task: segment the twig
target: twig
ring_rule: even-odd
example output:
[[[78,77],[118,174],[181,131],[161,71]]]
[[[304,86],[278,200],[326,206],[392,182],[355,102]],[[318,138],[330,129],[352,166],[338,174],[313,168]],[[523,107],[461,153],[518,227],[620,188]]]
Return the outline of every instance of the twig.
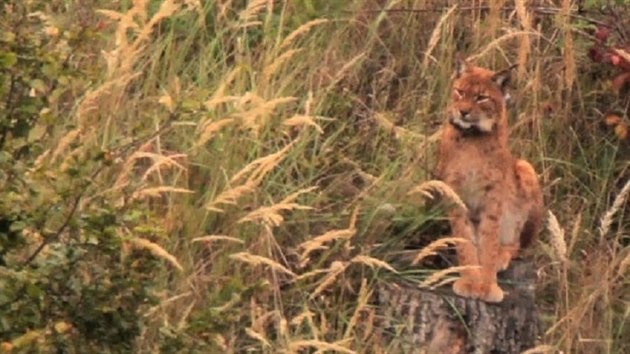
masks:
[[[25,260],[21,266],[23,268],[34,260],[36,257],[50,241],[59,237],[63,233],[70,223],[87,188],[83,188],[81,192],[76,197],[68,215],[64,222],[54,235],[45,238],[35,251]],[[171,114],[166,122],[156,131],[148,137],[140,138],[133,141],[116,149],[119,154],[121,154],[128,149],[141,142],[150,140],[168,130],[172,127],[171,123],[174,121],[175,115]],[[103,168],[101,165],[90,177],[90,181],[97,176]]]
[[[145,137],[138,138],[124,145],[115,148],[111,152],[116,155],[121,155],[132,147],[143,144],[168,131],[172,128],[172,123],[176,120],[177,116],[175,113],[171,113],[165,123],[161,126],[155,131],[151,134],[149,136]]]
[[[408,8],[386,9],[362,10],[363,13],[374,13],[389,12],[393,13],[402,12],[417,13],[440,12],[448,11],[449,7],[438,7],[436,8],[430,8],[422,9]],[[561,9],[550,7],[529,7],[527,10],[544,15],[565,15],[561,13]],[[610,25],[595,19],[577,14],[571,13],[567,16],[577,19],[587,21],[594,24],[610,27]],[[462,6],[457,8],[460,11],[487,11],[491,9],[491,6]],[[506,12],[511,11],[515,11],[516,7],[503,7],[499,10]],[[583,14],[586,11],[582,10]]]
[[[42,251],[50,242],[58,238],[66,229],[70,224],[78,208],[87,188],[82,188],[80,193],[76,196],[68,214],[65,219],[64,222],[53,235],[46,237],[33,253],[20,265],[20,269],[22,269],[31,263]],[[129,143],[114,149],[116,153],[120,154],[137,144],[141,142],[150,140],[172,128],[172,122],[176,119],[176,114],[171,114],[168,120],[156,131],[148,137],[139,138]],[[5,308],[19,299],[24,293],[26,289],[26,285],[23,285],[16,293],[15,297],[0,304],[0,309]],[[94,179],[103,169],[106,166],[102,164],[90,177],[90,180]]]
[[[59,237],[63,233],[70,223],[78,207],[80,201],[83,195],[82,191],[75,199],[69,213],[66,218],[64,222],[57,231],[56,231],[54,235],[46,237],[34,252],[22,263],[21,268],[23,268],[32,262],[43,249],[50,241]]]

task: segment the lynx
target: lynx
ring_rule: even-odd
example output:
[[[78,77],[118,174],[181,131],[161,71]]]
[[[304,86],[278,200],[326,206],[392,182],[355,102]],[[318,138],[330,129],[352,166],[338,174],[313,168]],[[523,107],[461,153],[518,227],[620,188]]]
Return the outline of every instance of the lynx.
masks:
[[[508,87],[511,69],[496,72],[475,66],[458,57],[451,101],[443,130],[439,149],[437,175],[457,192],[467,206],[467,210],[455,207],[449,215],[453,235],[467,239],[456,246],[460,266],[472,266],[460,271],[460,277],[453,285],[453,291],[460,296],[480,299],[487,302],[502,302],[504,293],[497,283],[497,272],[505,270],[521,249],[532,243],[540,230],[543,207],[543,199],[540,185],[535,170],[529,162],[513,157],[508,145],[509,132],[507,111]]]

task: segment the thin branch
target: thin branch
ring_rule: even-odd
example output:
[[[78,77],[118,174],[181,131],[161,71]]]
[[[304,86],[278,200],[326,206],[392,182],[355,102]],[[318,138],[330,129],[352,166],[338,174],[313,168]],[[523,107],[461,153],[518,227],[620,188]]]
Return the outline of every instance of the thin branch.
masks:
[[[172,123],[177,119],[177,114],[171,113],[165,123],[150,135],[145,137],[138,138],[124,145],[114,148],[111,152],[116,155],[121,155],[127,151],[131,148],[141,145],[155,138],[156,137],[165,133],[172,129]]]
[[[450,8],[444,7],[439,7],[435,8],[429,8],[423,9],[407,8],[385,9],[363,10],[358,12],[367,13],[382,13],[380,12],[399,13],[405,12],[412,13],[422,13],[443,12],[448,10]],[[559,8],[547,7],[529,7],[528,9],[533,12],[543,15],[559,15],[564,16],[564,15]],[[610,25],[595,19],[574,13],[566,15],[572,18],[586,21],[595,24],[603,26],[610,27]],[[489,11],[492,6],[462,6],[457,8],[460,11]],[[504,12],[516,11],[516,7],[502,7],[500,10]],[[578,12],[585,13],[586,11],[582,10]]]
[[[70,223],[77,209],[84,192],[81,192],[75,199],[70,211],[61,227],[56,231],[54,235],[46,237],[34,252],[22,263],[21,268],[23,268],[32,262],[43,249],[51,240],[56,239],[63,233]]]

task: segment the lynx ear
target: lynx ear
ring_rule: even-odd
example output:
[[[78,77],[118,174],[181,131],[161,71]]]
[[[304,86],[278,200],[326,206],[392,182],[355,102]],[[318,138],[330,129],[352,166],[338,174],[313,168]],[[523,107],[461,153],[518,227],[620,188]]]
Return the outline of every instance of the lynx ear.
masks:
[[[511,74],[513,70],[517,65],[513,65],[506,69],[498,72],[493,75],[492,80],[497,84],[504,94],[507,93],[507,89],[511,80]]]
[[[459,77],[464,73],[470,70],[471,66],[466,60],[460,53],[457,53],[455,57],[456,61],[456,68],[455,77]]]

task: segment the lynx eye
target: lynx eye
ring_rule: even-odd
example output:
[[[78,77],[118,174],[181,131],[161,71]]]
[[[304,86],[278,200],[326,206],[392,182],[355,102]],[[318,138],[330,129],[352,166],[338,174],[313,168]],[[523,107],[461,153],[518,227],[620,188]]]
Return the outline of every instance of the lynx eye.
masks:
[[[489,96],[483,95],[482,96],[481,94],[476,96],[476,102],[479,103],[483,103],[489,101]]]

